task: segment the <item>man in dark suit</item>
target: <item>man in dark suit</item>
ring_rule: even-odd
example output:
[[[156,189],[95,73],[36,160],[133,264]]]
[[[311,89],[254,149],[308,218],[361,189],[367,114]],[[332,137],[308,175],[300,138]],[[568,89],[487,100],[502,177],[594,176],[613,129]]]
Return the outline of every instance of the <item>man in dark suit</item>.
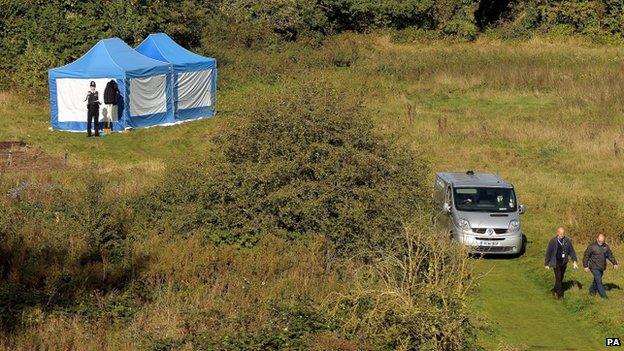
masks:
[[[552,268],[555,276],[555,284],[553,290],[555,296],[559,299],[563,298],[564,294],[563,285],[563,279],[569,258],[572,258],[574,269],[578,269],[576,253],[570,239],[566,237],[566,233],[564,227],[558,227],[556,236],[551,239],[547,248],[545,258],[545,268],[548,269]]]

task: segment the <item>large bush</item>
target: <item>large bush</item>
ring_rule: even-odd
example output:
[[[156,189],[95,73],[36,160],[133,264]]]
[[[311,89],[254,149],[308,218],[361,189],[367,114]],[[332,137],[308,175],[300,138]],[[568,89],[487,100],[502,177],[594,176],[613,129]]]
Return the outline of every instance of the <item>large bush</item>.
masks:
[[[319,233],[329,236],[342,254],[353,253],[356,249],[385,247],[392,236],[416,213],[426,210],[428,205],[427,166],[421,157],[398,145],[378,132],[370,119],[359,106],[359,101],[327,84],[311,82],[307,87],[280,90],[278,97],[269,98],[258,96],[249,99],[258,102],[236,117],[214,138],[215,148],[210,150],[195,150],[201,156],[199,160],[175,165],[168,170],[166,179],[152,194],[139,200],[139,210],[159,224],[179,233],[202,230],[214,241],[251,246],[263,232],[281,232],[291,236]]]

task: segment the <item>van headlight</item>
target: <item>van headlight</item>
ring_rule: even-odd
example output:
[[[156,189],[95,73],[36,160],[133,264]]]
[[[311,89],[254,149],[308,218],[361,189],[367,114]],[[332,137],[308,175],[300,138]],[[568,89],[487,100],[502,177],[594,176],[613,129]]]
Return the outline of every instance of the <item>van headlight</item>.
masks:
[[[508,231],[510,232],[514,232],[518,230],[520,226],[520,225],[519,221],[514,219],[510,221]]]
[[[465,219],[461,218],[458,220],[458,224],[460,228],[466,231],[470,231],[471,229],[471,227],[469,221]]]

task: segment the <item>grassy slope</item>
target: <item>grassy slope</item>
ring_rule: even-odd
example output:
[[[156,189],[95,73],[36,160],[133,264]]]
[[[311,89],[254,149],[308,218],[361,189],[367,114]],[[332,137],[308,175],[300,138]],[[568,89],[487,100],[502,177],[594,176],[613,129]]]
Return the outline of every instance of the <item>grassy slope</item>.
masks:
[[[518,265],[518,261],[485,262],[479,268],[490,272],[487,278],[482,283],[479,294],[474,297],[474,305],[478,311],[484,311],[487,316],[494,321],[490,334],[484,333],[482,339],[488,348],[493,348],[500,342],[524,346],[530,349],[544,349],[555,350],[559,349],[576,350],[597,349],[601,342],[595,327],[588,322],[562,309],[561,304],[553,303],[552,299],[544,293],[543,288],[526,277],[525,273]]]
[[[553,273],[543,270],[541,259],[544,244],[557,225],[568,225],[574,217],[569,212],[569,203],[579,196],[598,194],[624,205],[624,168],[622,156],[614,156],[613,143],[624,145],[624,91],[621,66],[624,49],[572,43],[554,44],[542,41],[514,44],[483,41],[472,44],[450,44],[444,43],[395,45],[382,38],[361,38],[358,61],[350,68],[331,68],[315,72],[339,84],[361,90],[369,108],[385,131],[396,135],[408,145],[427,154],[436,170],[476,169],[497,172],[515,184],[521,200],[528,208],[523,225],[530,242],[527,255],[519,259],[478,261],[476,270],[485,274],[472,303],[476,313],[492,320],[480,335],[485,347],[493,350],[501,343],[525,346],[529,349],[558,350],[563,349],[590,350],[599,348],[607,334],[624,336],[624,290],[612,290],[608,301],[591,300],[585,296],[590,277],[580,271],[568,273],[568,279],[576,279],[584,285],[583,290],[570,289],[564,302],[553,301],[548,295]],[[47,132],[48,115],[45,108],[18,101],[5,94],[0,97],[0,139],[25,139],[57,156],[67,152],[75,168],[95,162],[97,167],[130,188],[147,182],[162,171],[164,162],[183,156],[205,142],[207,137],[250,90],[275,89],[267,83],[251,87],[247,84],[231,85],[220,92],[220,118],[169,128],[155,128],[88,141],[82,134]],[[604,279],[624,288],[624,274],[609,271]],[[287,65],[280,74],[304,81],[308,77],[290,73]],[[219,76],[225,81],[230,73],[226,67]],[[438,121],[445,119],[447,127],[438,129]],[[624,249],[617,252],[624,260]]]
[[[557,225],[569,225],[572,217],[567,204],[580,195],[597,194],[623,204],[624,198],[619,190],[624,184],[622,160],[609,149],[616,142],[623,143],[619,92],[622,83],[606,80],[603,76],[617,74],[619,65],[608,63],[622,56],[622,50],[613,48],[585,47],[571,49],[547,43],[531,43],[512,45],[481,43],[482,45],[455,45],[448,48],[422,48],[388,45],[387,49],[399,56],[423,49],[425,53],[417,56],[427,66],[435,66],[435,55],[451,64],[425,79],[400,82],[390,103],[381,108],[387,128],[414,140],[414,147],[429,150],[435,170],[485,169],[499,173],[516,184],[520,198],[529,208],[522,224],[530,242],[526,257],[511,260],[491,259],[478,262],[477,271],[483,275],[478,293],[472,299],[476,314],[483,314],[494,323],[480,336],[486,349],[494,349],[501,345],[518,345],[521,349],[572,350],[595,350],[603,345],[605,336],[622,335],[623,291],[616,289],[610,291],[611,299],[607,301],[590,300],[586,295],[591,276],[580,271],[568,272],[567,279],[581,282],[583,290],[571,288],[564,302],[553,301],[548,292],[552,283],[552,272],[543,270],[543,251],[546,242]],[[623,274],[610,270],[604,280],[624,288]],[[449,127],[439,133],[437,125],[438,118],[447,119]],[[406,113],[406,104],[412,104],[417,113],[411,120]],[[583,252],[584,243],[577,243],[577,250]],[[583,62],[592,60],[591,65],[583,67]],[[394,125],[393,117],[402,120]]]

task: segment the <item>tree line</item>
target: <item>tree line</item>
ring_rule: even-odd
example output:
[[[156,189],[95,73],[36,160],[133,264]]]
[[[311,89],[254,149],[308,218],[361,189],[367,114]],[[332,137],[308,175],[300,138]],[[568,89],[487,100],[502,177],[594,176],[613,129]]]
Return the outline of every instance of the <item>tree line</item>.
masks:
[[[213,45],[245,47],[263,47],[304,38],[319,40],[328,35],[346,31],[364,32],[381,29],[406,30],[416,29],[434,33],[441,37],[472,41],[481,33],[493,28],[498,30],[503,38],[524,38],[537,31],[546,30],[564,34],[582,34],[601,39],[622,37],[624,30],[624,0],[525,0],[390,0],[386,1],[364,0],[123,0],[88,1],[70,0],[0,0],[0,89],[19,88],[26,92],[45,92],[47,68],[67,63],[79,57],[101,38],[117,36],[132,45],[137,44],[148,34],[154,32],[166,32],[182,45],[206,52]]]

